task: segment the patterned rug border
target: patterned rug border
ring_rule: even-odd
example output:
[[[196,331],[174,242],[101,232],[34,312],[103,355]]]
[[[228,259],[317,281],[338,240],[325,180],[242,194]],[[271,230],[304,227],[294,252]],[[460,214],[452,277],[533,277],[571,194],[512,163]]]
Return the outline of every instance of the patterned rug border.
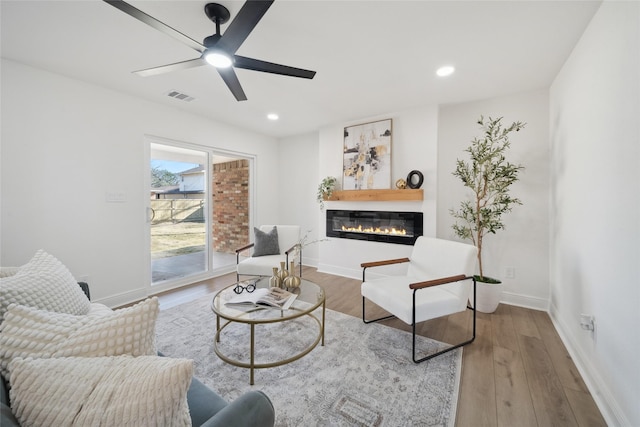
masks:
[[[325,347],[318,346],[302,358],[282,367],[255,370],[255,385],[249,386],[249,369],[230,366],[219,359],[213,351],[213,337],[215,333],[215,317],[210,309],[211,294],[180,305],[161,310],[156,327],[158,349],[168,356],[194,359],[194,375],[230,402],[248,390],[263,390],[272,400],[276,409],[276,426],[308,425],[355,426],[378,426],[455,425],[462,367],[462,348],[416,365],[411,360],[411,334],[382,324],[364,324],[360,318],[326,308]],[[274,342],[272,334],[282,334],[296,341],[282,346],[287,348],[313,340],[313,329],[304,325],[305,321],[314,322],[305,316],[296,321],[288,321],[272,330],[265,330],[263,339]],[[248,330],[237,324],[229,329],[221,344],[248,342]],[[417,337],[417,347],[430,351],[442,348],[443,344],[425,337]],[[277,348],[271,348],[259,356],[267,359],[280,357]],[[239,360],[244,351],[240,346],[236,351],[231,345],[225,351]],[[304,372],[320,371],[323,375],[305,376]],[[285,323],[291,328],[291,332],[282,332]],[[418,391],[425,399],[414,399]],[[335,360],[343,360],[341,364],[335,365]],[[261,348],[258,340],[255,348]]]

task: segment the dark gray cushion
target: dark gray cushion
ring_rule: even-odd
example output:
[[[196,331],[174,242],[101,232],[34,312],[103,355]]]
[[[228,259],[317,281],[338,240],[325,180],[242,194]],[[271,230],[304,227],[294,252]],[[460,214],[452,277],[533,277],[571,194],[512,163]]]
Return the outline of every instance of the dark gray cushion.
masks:
[[[200,426],[206,422],[221,410],[227,406],[227,402],[197,379],[194,377],[188,390],[187,397],[191,420],[193,426]]]
[[[0,426],[7,427],[20,426],[17,420],[13,414],[9,405],[9,393],[7,383],[4,378],[0,376],[1,380],[0,389]]]
[[[201,427],[273,427],[275,422],[275,411],[271,401],[263,392],[256,390],[252,390],[243,394],[226,406],[204,424]]]
[[[11,411],[10,407],[4,404],[0,404],[0,425],[3,427],[19,427],[19,423]]]
[[[254,227],[254,233],[255,237],[254,244],[254,250],[252,256],[255,257],[270,255],[276,255],[280,254],[280,250],[279,246],[278,239],[277,227],[275,225],[272,230],[267,233],[264,232],[259,229]]]

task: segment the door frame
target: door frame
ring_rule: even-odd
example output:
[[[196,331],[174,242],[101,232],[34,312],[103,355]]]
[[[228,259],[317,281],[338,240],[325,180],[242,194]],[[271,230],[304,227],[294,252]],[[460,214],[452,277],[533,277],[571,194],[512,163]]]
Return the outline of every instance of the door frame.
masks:
[[[249,229],[251,229],[255,215],[255,189],[256,185],[255,180],[256,156],[254,155],[226,149],[201,145],[152,135],[144,134],[144,156],[145,162],[143,182],[145,195],[142,221],[144,232],[144,251],[143,276],[148,295],[157,294],[169,290],[174,289],[235,271],[235,265],[224,269],[213,270],[213,263],[212,250],[213,246],[212,225],[212,193],[213,189],[211,184],[213,159],[214,155],[226,156],[249,160]],[[174,279],[170,279],[158,284],[152,285],[151,255],[151,234],[150,230],[151,212],[151,201],[147,194],[151,184],[151,144],[158,144],[178,147],[202,152],[206,154],[206,173],[204,210],[206,209],[205,221],[206,233],[206,243],[205,248],[207,263],[206,271]]]

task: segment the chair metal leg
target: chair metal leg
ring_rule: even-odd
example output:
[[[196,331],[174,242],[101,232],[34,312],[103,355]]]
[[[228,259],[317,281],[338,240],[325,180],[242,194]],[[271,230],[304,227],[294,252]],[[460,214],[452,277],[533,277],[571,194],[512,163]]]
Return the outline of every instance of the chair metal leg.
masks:
[[[414,290],[413,296],[412,341],[412,361],[417,364],[433,358],[471,343],[475,340],[476,336],[476,282],[473,278],[473,307],[466,307],[473,311],[473,318],[472,337],[469,339],[460,343],[452,345],[444,349],[437,352],[418,359],[416,353],[416,341],[415,300],[415,292],[418,290]],[[362,300],[362,319],[365,324],[376,322],[396,317],[393,315],[382,317],[377,319],[367,320],[365,312],[366,305],[365,301],[366,299],[363,295]]]
[[[366,320],[365,311],[365,298],[363,295],[362,300],[362,319],[365,324],[373,323],[376,322],[388,319],[394,318],[397,316],[391,315],[387,316],[376,319],[370,320]]]
[[[236,252],[236,262],[237,260],[236,267],[236,282],[240,282],[240,275],[238,272],[238,266],[240,262],[240,252]]]
[[[442,350],[424,357],[417,359],[416,352],[416,325],[414,324],[412,328],[413,338],[413,344],[412,349],[414,354],[412,355],[414,363],[420,363],[458,348],[471,343],[475,340],[476,334],[476,312],[475,308],[470,308],[473,312],[473,334],[471,338],[465,341],[448,347]]]
[[[465,341],[448,347],[435,353],[426,356],[419,359],[416,358],[416,333],[415,310],[415,292],[418,290],[414,290],[413,299],[413,310],[412,339],[413,339],[412,346],[412,357],[415,364],[420,363],[458,348],[471,343],[475,340],[476,336],[476,282],[473,278],[473,299],[474,301],[473,308],[467,307],[473,311],[473,318],[472,337]]]
[[[365,298],[363,295],[362,300],[362,319],[365,324],[367,324],[384,320],[390,319],[395,317],[397,316],[391,315],[387,316],[376,319],[370,320],[366,320],[365,311]],[[365,282],[365,276],[366,268],[367,267],[363,268],[362,277],[362,281]]]

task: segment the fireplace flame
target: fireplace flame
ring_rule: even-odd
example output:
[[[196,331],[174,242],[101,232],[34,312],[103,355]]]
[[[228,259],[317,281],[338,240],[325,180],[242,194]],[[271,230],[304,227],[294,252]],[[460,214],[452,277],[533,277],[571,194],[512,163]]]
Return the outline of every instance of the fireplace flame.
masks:
[[[389,228],[384,228],[384,229],[377,227],[376,228],[370,227],[362,227],[362,225],[358,225],[357,227],[347,227],[343,225],[341,230],[346,232],[365,233],[376,234],[395,235],[399,235],[403,236],[407,234],[406,229],[397,229],[393,227]]]

